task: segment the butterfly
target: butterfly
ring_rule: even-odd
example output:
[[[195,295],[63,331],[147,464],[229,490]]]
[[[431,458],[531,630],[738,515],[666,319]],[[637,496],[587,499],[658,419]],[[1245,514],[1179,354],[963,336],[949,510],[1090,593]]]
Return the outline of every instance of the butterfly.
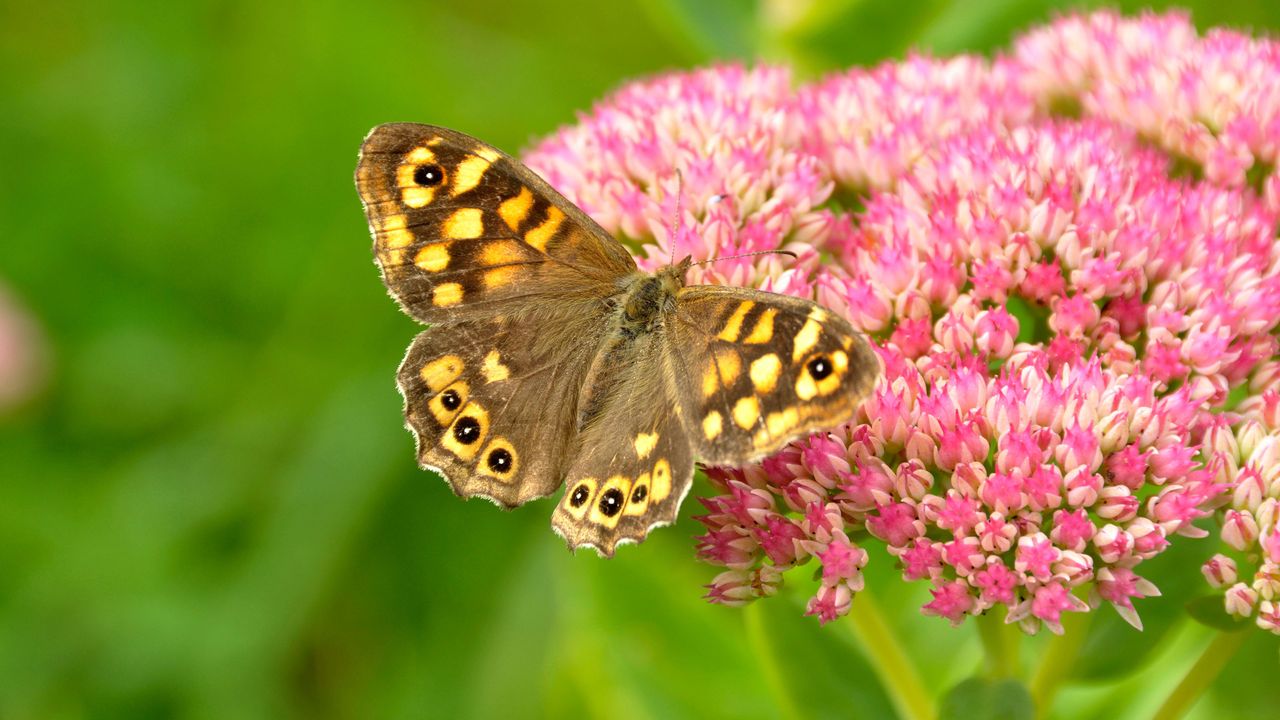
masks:
[[[740,465],[769,455],[801,436],[848,421],[881,372],[878,359],[866,340],[843,319],[808,300],[737,287],[684,285],[689,258],[649,274],[639,270],[627,248],[526,166],[488,145],[455,130],[396,122],[373,128],[362,145],[355,179],[372,233],[375,259],[387,288],[407,314],[428,326],[411,344],[397,373],[408,426],[416,438],[419,465],[442,475],[458,496],[484,497],[508,509],[568,487],[552,514],[552,527],[573,549],[586,546],[610,557],[620,543],[642,541],[653,528],[672,523],[692,483],[695,459],[714,465]]]

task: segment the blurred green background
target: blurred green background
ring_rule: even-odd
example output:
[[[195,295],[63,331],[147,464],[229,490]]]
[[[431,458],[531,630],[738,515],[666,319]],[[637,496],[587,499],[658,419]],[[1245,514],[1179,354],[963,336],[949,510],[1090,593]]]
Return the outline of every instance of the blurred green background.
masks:
[[[706,605],[699,589],[716,571],[693,560],[696,502],[687,503],[683,521],[605,563],[589,553],[571,556],[548,528],[551,499],[506,514],[481,501],[461,502],[437,479],[416,469],[392,376],[416,326],[397,311],[378,280],[352,178],[358,144],[370,126],[410,119],[454,127],[516,152],[631,77],[723,59],[771,59],[796,63],[800,77],[902,55],[912,47],[944,53],[998,49],[1020,30],[1057,13],[1054,2],[843,1],[804,3],[653,0],[614,3],[400,2],[374,6],[321,0],[312,2],[9,4],[0,27],[0,91],[5,108],[0,185],[0,279],[40,321],[50,345],[48,383],[35,398],[0,416],[0,718],[365,718],[577,716],[637,717],[886,717],[893,712],[847,622],[825,627],[801,616],[808,578],[796,577],[780,597],[743,611]],[[1058,714],[1106,718],[1120,698],[1147,709],[1187,667],[1209,631],[1180,621],[1177,603],[1151,599],[1141,607],[1149,632],[1139,636],[1105,609],[1091,626],[1076,686],[1059,699]],[[885,557],[873,555],[869,583],[934,692],[969,676],[982,660],[975,629],[917,617],[925,589],[899,582]],[[1275,641],[1258,632],[1193,712],[1198,717],[1274,712]],[[1280,26],[1275,3],[1209,0],[1193,3],[1197,25]],[[1151,565],[1167,594],[1200,582],[1184,570],[1211,549],[1185,543]],[[1022,659],[1030,665],[1045,638],[1025,642]],[[799,18],[784,30],[768,19]]]

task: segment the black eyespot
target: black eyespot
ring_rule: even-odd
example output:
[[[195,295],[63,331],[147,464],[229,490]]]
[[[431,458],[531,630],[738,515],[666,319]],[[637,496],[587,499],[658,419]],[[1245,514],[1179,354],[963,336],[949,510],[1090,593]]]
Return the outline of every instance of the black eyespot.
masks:
[[[639,485],[634,488],[631,497],[631,502],[636,503],[643,502],[647,497],[647,486],[643,485]]]
[[[415,183],[421,186],[429,187],[438,185],[444,180],[444,174],[442,168],[438,165],[420,165],[415,169],[413,178]]]
[[[580,484],[574,491],[570,498],[570,505],[575,508],[581,507],[587,500],[589,495],[589,490],[585,484]]]
[[[464,417],[455,424],[453,433],[456,440],[461,443],[468,445],[474,443],[479,439],[481,430],[480,424],[475,418],[469,417]]]
[[[613,517],[621,510],[624,498],[622,492],[617,488],[609,488],[602,496],[599,502],[599,510],[607,517]]]
[[[829,359],[825,356],[818,356],[810,361],[807,366],[809,374],[816,380],[821,380],[827,377],[832,373],[833,369]]]
[[[497,448],[490,452],[487,458],[488,467],[492,470],[499,473],[507,473],[512,469],[513,459],[511,453],[504,448]]]
[[[452,411],[457,409],[461,404],[461,398],[456,390],[450,389],[444,392],[441,396],[441,405],[447,410]]]

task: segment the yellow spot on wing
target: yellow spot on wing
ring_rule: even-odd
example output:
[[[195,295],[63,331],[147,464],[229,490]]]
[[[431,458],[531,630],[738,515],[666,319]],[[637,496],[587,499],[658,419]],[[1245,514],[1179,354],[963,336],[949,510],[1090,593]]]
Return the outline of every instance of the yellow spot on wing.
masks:
[[[419,187],[414,180],[414,176],[417,166],[413,164],[401,164],[396,171],[396,178],[398,187],[403,189]]]
[[[773,390],[780,375],[781,369],[781,362],[776,354],[770,353],[754,360],[751,364],[749,374],[756,391],[760,393],[768,393]]]
[[[532,205],[533,197],[529,189],[522,187],[519,194],[504,201],[499,205],[498,212],[504,221],[513,231],[517,229],[528,213]]]
[[[483,233],[482,211],[478,208],[463,208],[456,211],[445,220],[442,226],[442,236],[451,239],[471,239],[480,237]]]
[[[502,265],[518,261],[524,258],[526,252],[517,241],[509,240],[499,240],[485,243],[480,256],[480,264],[484,266],[491,266]]]
[[[741,370],[741,357],[735,350],[729,349],[718,351],[715,358],[721,384],[726,388],[730,386],[736,379]]]
[[[651,475],[652,483],[650,490],[650,497],[653,502],[659,502],[667,497],[670,493],[672,486],[671,470],[669,462],[665,458],[661,458],[655,464]]]
[[[549,206],[546,219],[536,227],[528,231],[524,237],[526,242],[540,251],[545,252],[547,245],[559,228],[565,216],[561,210],[554,206]]]
[[[485,146],[481,146],[474,149],[474,154],[482,158],[490,163],[496,162],[502,155],[492,147]]]
[[[818,394],[817,384],[811,376],[806,370],[801,373],[796,382],[795,391],[798,398],[803,401],[809,401]]]
[[[797,361],[812,349],[818,342],[821,332],[821,324],[814,318],[812,312],[794,339],[793,352],[793,362]]]
[[[456,355],[446,355],[425,364],[420,371],[420,376],[432,393],[438,393],[461,374],[464,365],[462,359]]]
[[[486,270],[483,275],[483,282],[486,289],[491,289],[503,287],[512,283],[518,275],[520,268],[516,266],[504,266]]]
[[[450,256],[447,243],[435,243],[424,246],[418,253],[414,261],[415,265],[428,272],[434,273],[439,272],[447,268],[450,260]]]
[[[475,188],[479,183],[492,162],[473,154],[460,162],[454,171],[454,179],[451,189],[451,196],[456,197]]]
[[[759,418],[759,403],[755,396],[744,396],[736,402],[732,412],[735,423],[740,427],[744,429],[750,429],[756,423]]]
[[[742,301],[725,323],[725,324],[717,336],[721,339],[728,342],[735,342],[738,338],[744,318],[754,305],[754,301]]]
[[[485,357],[482,364],[482,372],[489,383],[508,379],[510,375],[509,368],[505,365],[501,363],[501,358],[500,353],[496,350],[491,350]]]
[[[713,410],[704,417],[702,425],[705,437],[709,441],[713,440],[721,433],[723,424],[721,412]]]
[[[413,235],[407,228],[407,222],[404,215],[397,214],[387,217],[382,223],[382,236],[384,240],[384,247],[391,248],[403,248],[413,243]]]
[[[458,283],[444,283],[435,287],[432,294],[432,301],[434,306],[441,307],[445,307],[455,305],[460,302],[463,296],[463,287]]]
[[[641,433],[637,435],[634,441],[634,445],[637,456],[642,459],[648,457],[656,445],[659,438],[659,434],[655,432],[651,433]]]
[[[414,148],[408,155],[406,159],[408,163],[418,165],[430,162],[435,160],[435,155],[431,150],[426,147],[419,146]]]
[[[767,435],[763,433],[757,433],[755,440],[756,445],[761,446],[768,444],[775,438],[783,437],[793,430],[800,422],[799,412],[795,406],[782,411],[770,413],[766,419]]]
[[[764,311],[756,322],[749,335],[745,338],[744,342],[748,344],[760,344],[769,342],[772,338],[773,334],[773,321],[778,311],[772,307]]]
[[[710,358],[704,371],[702,381],[702,389],[704,397],[709,397],[718,389],[718,373],[715,360]]]
[[[402,201],[407,207],[414,208],[420,208],[430,203],[434,197],[435,188],[413,187],[408,187],[402,190]]]

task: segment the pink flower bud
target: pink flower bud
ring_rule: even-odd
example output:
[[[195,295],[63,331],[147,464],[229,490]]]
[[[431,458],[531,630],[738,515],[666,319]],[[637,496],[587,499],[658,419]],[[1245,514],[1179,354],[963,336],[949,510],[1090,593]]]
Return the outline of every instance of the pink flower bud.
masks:
[[[1224,599],[1224,606],[1227,613],[1237,617],[1246,618],[1252,615],[1258,599],[1257,592],[1243,583],[1236,583],[1225,592]]]
[[[1257,591],[1260,597],[1265,600],[1273,600],[1280,596],[1280,564],[1270,561],[1265,561],[1255,573],[1252,588]]]
[[[1221,534],[1223,541],[1236,550],[1243,551],[1252,546],[1258,538],[1259,528],[1253,516],[1247,511],[1228,510],[1224,518]]]
[[[1201,571],[1208,583],[1215,588],[1220,588],[1237,583],[1237,567],[1235,561],[1220,553],[1215,555],[1202,565]]]

